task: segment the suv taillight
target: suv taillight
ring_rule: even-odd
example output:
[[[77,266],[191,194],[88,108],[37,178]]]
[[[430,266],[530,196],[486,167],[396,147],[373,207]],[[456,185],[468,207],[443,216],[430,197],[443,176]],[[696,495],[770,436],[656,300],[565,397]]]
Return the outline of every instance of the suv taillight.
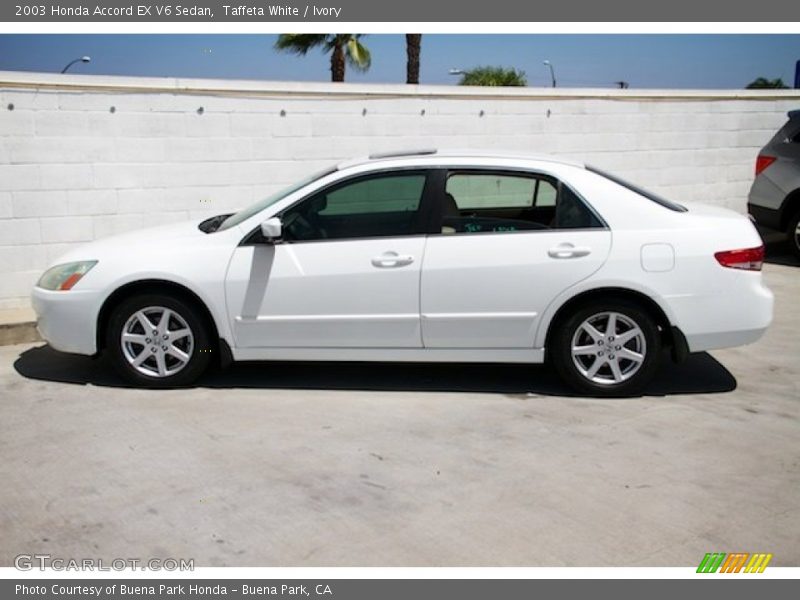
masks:
[[[776,157],[765,155],[758,155],[757,160],[756,158],[755,174],[757,177],[761,173],[774,162],[776,161]]]
[[[730,268],[754,271],[761,271],[765,254],[765,248],[762,244],[761,246],[753,248],[722,251],[715,253],[715,258],[722,266]]]

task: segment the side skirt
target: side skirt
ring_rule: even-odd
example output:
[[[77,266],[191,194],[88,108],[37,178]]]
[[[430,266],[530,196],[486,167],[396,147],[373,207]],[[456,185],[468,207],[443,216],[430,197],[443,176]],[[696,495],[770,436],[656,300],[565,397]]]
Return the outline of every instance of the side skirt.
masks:
[[[463,362],[486,363],[544,363],[544,349],[473,349],[379,348],[232,348],[233,359],[237,361],[258,360],[303,361],[337,361],[376,362]]]

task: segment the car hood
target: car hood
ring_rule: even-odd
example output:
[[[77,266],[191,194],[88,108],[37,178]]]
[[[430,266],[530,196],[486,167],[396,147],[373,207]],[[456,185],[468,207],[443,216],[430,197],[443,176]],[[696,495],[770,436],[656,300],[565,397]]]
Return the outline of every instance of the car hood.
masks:
[[[207,236],[198,228],[201,218],[189,221],[176,223],[131,231],[99,239],[82,245],[70,251],[56,260],[50,265],[62,264],[68,262],[83,260],[98,260],[113,254],[129,254],[138,247],[145,246],[149,250],[163,248],[167,243],[183,240],[192,243],[193,239],[197,241]]]

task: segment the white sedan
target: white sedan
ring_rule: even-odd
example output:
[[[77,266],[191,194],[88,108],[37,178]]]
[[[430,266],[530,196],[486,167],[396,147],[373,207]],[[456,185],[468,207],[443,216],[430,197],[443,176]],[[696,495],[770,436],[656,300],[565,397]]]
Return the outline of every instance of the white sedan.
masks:
[[[105,352],[122,375],[135,384],[154,387],[188,385],[213,364],[241,360],[486,362],[490,363],[542,363],[547,359],[570,386],[594,396],[639,394],[657,370],[664,347],[678,360],[691,353],[758,341],[772,320],[773,297],[760,278],[765,248],[748,218],[722,208],[667,201],[595,168],[548,158],[425,151],[380,155],[334,167],[232,215],[132,232],[90,243],[69,252],[46,271],[32,292],[40,334],[57,350],[88,355]]]

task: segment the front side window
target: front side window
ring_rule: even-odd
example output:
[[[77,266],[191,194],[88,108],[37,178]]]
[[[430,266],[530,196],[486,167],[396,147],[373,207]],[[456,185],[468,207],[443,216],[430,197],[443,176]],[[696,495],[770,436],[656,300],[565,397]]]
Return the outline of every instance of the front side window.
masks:
[[[311,241],[318,240],[411,235],[422,232],[421,207],[427,173],[414,171],[398,174],[385,174],[368,176],[336,185],[321,191],[289,208],[282,215],[284,239],[288,241]]]
[[[565,228],[581,228],[602,227],[602,223],[575,193],[552,178],[524,174],[482,172],[450,173],[446,182],[441,231],[446,234],[461,233],[495,233]]]

